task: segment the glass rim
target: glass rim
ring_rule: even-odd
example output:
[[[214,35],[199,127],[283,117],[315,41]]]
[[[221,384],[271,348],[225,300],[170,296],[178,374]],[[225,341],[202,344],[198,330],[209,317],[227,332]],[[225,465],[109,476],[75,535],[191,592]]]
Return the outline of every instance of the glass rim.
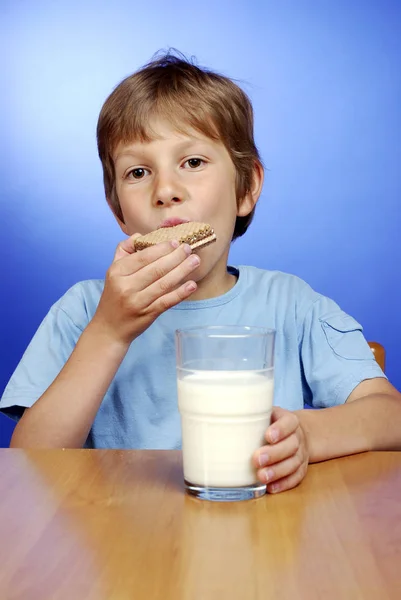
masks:
[[[218,325],[216,326],[197,326],[177,329],[175,332],[176,337],[197,337],[220,338],[222,339],[227,338],[239,338],[262,337],[268,335],[276,335],[276,330],[271,328],[252,326],[226,325]],[[233,333],[227,331],[232,329]]]

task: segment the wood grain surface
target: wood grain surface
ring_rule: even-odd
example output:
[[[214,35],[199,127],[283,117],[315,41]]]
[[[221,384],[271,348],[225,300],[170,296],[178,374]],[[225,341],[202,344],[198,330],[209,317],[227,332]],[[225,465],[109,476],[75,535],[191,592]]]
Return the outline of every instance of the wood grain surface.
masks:
[[[311,466],[304,482],[292,491],[245,502],[222,504],[198,500],[183,493],[181,452],[147,451],[36,450],[30,451],[3,449],[0,454],[0,600],[219,600],[320,599],[324,600],[401,599],[401,453],[367,453]]]

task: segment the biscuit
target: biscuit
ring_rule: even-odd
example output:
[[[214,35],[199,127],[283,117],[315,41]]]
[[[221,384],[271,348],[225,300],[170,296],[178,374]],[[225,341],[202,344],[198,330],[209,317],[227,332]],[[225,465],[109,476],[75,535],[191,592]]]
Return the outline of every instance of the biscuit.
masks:
[[[143,250],[162,242],[176,240],[181,244],[187,243],[193,250],[206,246],[217,240],[216,236],[210,225],[204,223],[194,222],[189,222],[170,227],[161,228],[139,237],[134,240],[134,247],[136,251]]]

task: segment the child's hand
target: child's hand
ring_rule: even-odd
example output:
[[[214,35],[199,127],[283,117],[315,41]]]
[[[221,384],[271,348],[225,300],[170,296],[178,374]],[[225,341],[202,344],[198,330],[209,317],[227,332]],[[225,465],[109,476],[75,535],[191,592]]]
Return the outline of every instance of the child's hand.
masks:
[[[298,485],[306,475],[309,458],[305,435],[296,414],[287,410],[277,407],[273,407],[271,424],[267,430],[265,435],[268,445],[262,447],[255,453],[254,463],[258,470],[258,477],[260,481],[267,484],[267,490],[271,493],[281,492],[292,488]]]
[[[113,339],[128,344],[150,326],[160,314],[189,297],[197,288],[196,283],[188,279],[192,271],[198,267],[201,259],[193,253],[188,245],[173,246],[172,242],[162,243],[138,252],[134,251],[133,241],[138,234],[120,243],[117,248],[113,262],[106,274],[105,285],[97,310],[93,318],[92,323]]]

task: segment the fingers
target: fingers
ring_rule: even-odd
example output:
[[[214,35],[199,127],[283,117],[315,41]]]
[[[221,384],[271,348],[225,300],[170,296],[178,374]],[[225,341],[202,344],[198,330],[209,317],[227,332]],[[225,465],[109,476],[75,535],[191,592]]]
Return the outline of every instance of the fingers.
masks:
[[[143,292],[144,296],[144,300],[149,306],[159,299],[163,296],[172,292],[200,265],[200,259],[196,254],[188,256],[183,262],[177,263],[177,258],[173,256],[167,260],[160,260],[156,266],[152,266],[146,274],[147,278],[151,279],[154,282]],[[181,252],[177,251],[179,260],[182,261]],[[182,289],[180,293],[184,293]]]
[[[172,245],[172,242],[164,242],[138,252],[133,252],[132,254],[128,254],[115,262],[112,266],[113,271],[119,276],[130,276],[158,260],[172,253],[176,250],[176,246]]]
[[[188,277],[200,264],[199,256],[191,253],[191,247],[185,244],[175,248],[168,243],[155,246],[120,261],[110,269],[110,276],[118,278],[127,277],[126,287],[130,294],[138,293],[137,299],[138,307],[149,306],[163,295],[171,292],[183,283]],[[181,289],[180,294],[185,295],[188,290]],[[137,278],[131,280],[129,276],[137,274]]]
[[[141,269],[140,276],[141,284],[141,288],[144,289],[150,286],[148,292],[149,298],[149,302],[153,302],[161,291],[165,293],[170,291],[179,284],[181,284],[184,278],[195,268],[200,264],[199,256],[193,254],[189,245],[185,244]],[[153,286],[151,284],[158,284]]]
[[[166,294],[156,300],[150,307],[150,311],[157,315],[175,306],[186,299],[193,294],[197,287],[196,283],[194,281],[190,281],[180,286],[178,289]]]
[[[109,284],[109,288],[121,297],[128,313],[137,317],[153,320],[166,310],[188,298],[197,288],[196,283],[190,279],[190,275],[200,264],[199,256],[191,253],[191,247],[185,244],[177,246],[169,242],[154,246],[145,250],[133,254],[119,260],[110,267],[106,280]]]
[[[272,494],[280,493],[293,488],[300,484],[305,477],[307,470],[307,465],[302,465],[299,469],[286,476],[267,485],[267,491]]]
[[[299,425],[299,418],[293,413],[279,407],[274,407],[272,413],[272,423],[267,429],[265,437],[268,443],[274,444],[283,440],[296,431]]]
[[[296,452],[295,454],[280,462],[259,470],[257,473],[258,479],[264,483],[272,483],[290,475],[301,468],[304,462],[301,452]]]
[[[253,461],[256,468],[265,467],[272,465],[289,457],[294,455],[298,450],[300,445],[298,436],[294,433],[278,444],[265,446],[261,447],[254,456]]]
[[[257,472],[258,479],[262,482],[267,484],[267,488],[270,493],[277,493],[295,487],[305,477],[309,460],[305,437],[296,414],[281,408],[275,407],[272,414],[272,423],[267,430],[265,436],[268,443],[256,452],[253,459]]]
[[[162,257],[174,252],[175,249],[179,247],[179,243],[176,241],[164,242],[150,247],[138,252],[135,250],[134,243],[135,239],[142,236],[139,234],[135,234],[121,242],[117,247],[112,265],[113,271],[120,276],[128,276],[133,274]]]

